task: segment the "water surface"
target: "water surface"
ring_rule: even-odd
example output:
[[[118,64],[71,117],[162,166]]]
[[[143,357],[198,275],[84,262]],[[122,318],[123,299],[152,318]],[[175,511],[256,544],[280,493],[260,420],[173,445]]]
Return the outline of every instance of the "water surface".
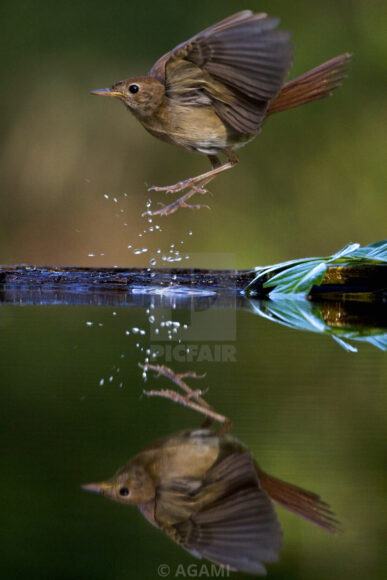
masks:
[[[164,385],[149,374],[145,382],[138,364],[157,351],[162,354],[155,360],[176,369],[207,373],[201,384],[211,405],[234,421],[234,432],[251,450],[260,465],[268,472],[318,493],[329,502],[343,524],[344,532],[333,537],[278,507],[284,531],[284,546],[279,564],[269,566],[269,577],[277,579],[386,578],[384,551],[387,509],[385,502],[386,381],[387,377],[386,353],[372,344],[356,343],[359,352],[349,352],[328,335],[298,331],[257,316],[251,303],[233,301],[218,304],[208,296],[163,302],[158,298],[141,298],[130,306],[57,306],[1,305],[1,494],[3,502],[2,578],[110,579],[157,579],[160,564],[168,564],[172,578],[182,563],[188,577],[188,565],[200,563],[150,526],[134,508],[128,508],[80,491],[81,483],[105,478],[155,438],[201,423],[201,417],[168,401],[144,398],[142,389]]]

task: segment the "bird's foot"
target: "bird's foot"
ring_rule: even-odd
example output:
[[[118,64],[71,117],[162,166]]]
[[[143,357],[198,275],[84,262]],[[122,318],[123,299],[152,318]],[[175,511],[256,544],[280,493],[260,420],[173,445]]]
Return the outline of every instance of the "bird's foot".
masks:
[[[148,188],[148,192],[158,192],[173,193],[177,193],[189,188],[194,187],[198,182],[197,176],[192,178],[188,178],[180,181],[175,184],[171,185],[163,186],[152,186]]]
[[[199,389],[191,389],[184,379],[188,378],[201,379],[205,375],[198,375],[194,372],[176,373],[171,369],[163,365],[144,364],[139,366],[146,371],[152,370],[158,376],[163,376],[171,381],[185,393],[185,396],[171,389],[152,390],[144,391],[145,395],[151,397],[159,397],[167,399],[196,411],[205,416],[211,422],[217,422],[221,424],[223,432],[231,428],[231,421],[226,417],[216,412],[203,398],[203,391]]]
[[[191,204],[187,201],[196,193],[200,194],[204,194],[208,193],[208,192],[203,185],[196,185],[191,188],[188,192],[173,202],[167,205],[160,203],[162,207],[158,209],[153,211],[149,210],[142,215],[155,216],[168,216],[173,214],[181,208],[192,209],[199,210],[197,209],[205,208],[210,209],[209,205],[203,204]]]

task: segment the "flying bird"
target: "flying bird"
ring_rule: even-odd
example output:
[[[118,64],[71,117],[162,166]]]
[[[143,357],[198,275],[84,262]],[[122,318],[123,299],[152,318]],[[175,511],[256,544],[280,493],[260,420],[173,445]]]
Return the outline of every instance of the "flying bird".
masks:
[[[334,57],[291,81],[285,82],[292,63],[292,47],[289,33],[278,29],[279,20],[265,14],[244,10],[214,24],[159,58],[146,76],[130,78],[117,82],[110,88],[94,90],[92,94],[116,98],[122,101],[149,133],[162,140],[207,156],[213,168],[200,175],[183,180],[171,186],[152,187],[148,190],[186,193],[169,205],[149,214],[169,215],[181,207],[197,208],[201,206],[186,203],[196,193],[205,193],[207,184],[217,175],[233,167],[239,160],[235,151],[248,143],[258,135],[266,118],[272,114],[290,109],[330,95],[342,83],[347,65],[351,55],[347,53]],[[226,157],[222,163],[220,155]]]
[[[81,486],[87,491],[97,493],[122,504],[137,506],[147,520],[194,556],[207,559],[219,565],[235,570],[261,575],[266,573],[265,564],[274,562],[278,559],[282,541],[281,527],[275,511],[273,501],[330,532],[337,531],[337,523],[328,505],[317,495],[269,475],[259,467],[246,447],[233,436],[226,433],[217,433],[210,429],[185,430],[157,441],[139,453],[108,480]]]

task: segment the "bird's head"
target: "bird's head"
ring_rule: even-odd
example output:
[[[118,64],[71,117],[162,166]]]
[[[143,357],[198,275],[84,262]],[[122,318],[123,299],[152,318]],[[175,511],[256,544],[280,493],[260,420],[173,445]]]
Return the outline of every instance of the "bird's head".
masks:
[[[143,466],[136,464],[123,467],[109,480],[96,483],[91,483],[82,485],[82,489],[89,492],[102,495],[114,501],[125,504],[140,504],[145,503],[153,499],[155,492],[155,488],[154,483],[147,471]]]
[[[123,102],[135,115],[142,117],[146,117],[152,115],[157,108],[161,105],[165,92],[165,86],[156,79],[151,77],[137,77],[116,82],[111,88],[99,89],[91,91],[92,95],[111,97],[117,98]]]

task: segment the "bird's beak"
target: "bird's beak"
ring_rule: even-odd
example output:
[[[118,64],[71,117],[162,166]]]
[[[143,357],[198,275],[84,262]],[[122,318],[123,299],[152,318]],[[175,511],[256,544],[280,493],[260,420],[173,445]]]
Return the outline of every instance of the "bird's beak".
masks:
[[[86,491],[91,493],[102,494],[110,489],[111,489],[112,485],[108,482],[100,482],[98,483],[91,483],[82,485],[81,488]]]
[[[118,91],[115,91],[111,89],[107,88],[102,88],[104,89],[98,89],[90,91],[90,94],[99,96],[112,97],[121,97],[122,93]]]

